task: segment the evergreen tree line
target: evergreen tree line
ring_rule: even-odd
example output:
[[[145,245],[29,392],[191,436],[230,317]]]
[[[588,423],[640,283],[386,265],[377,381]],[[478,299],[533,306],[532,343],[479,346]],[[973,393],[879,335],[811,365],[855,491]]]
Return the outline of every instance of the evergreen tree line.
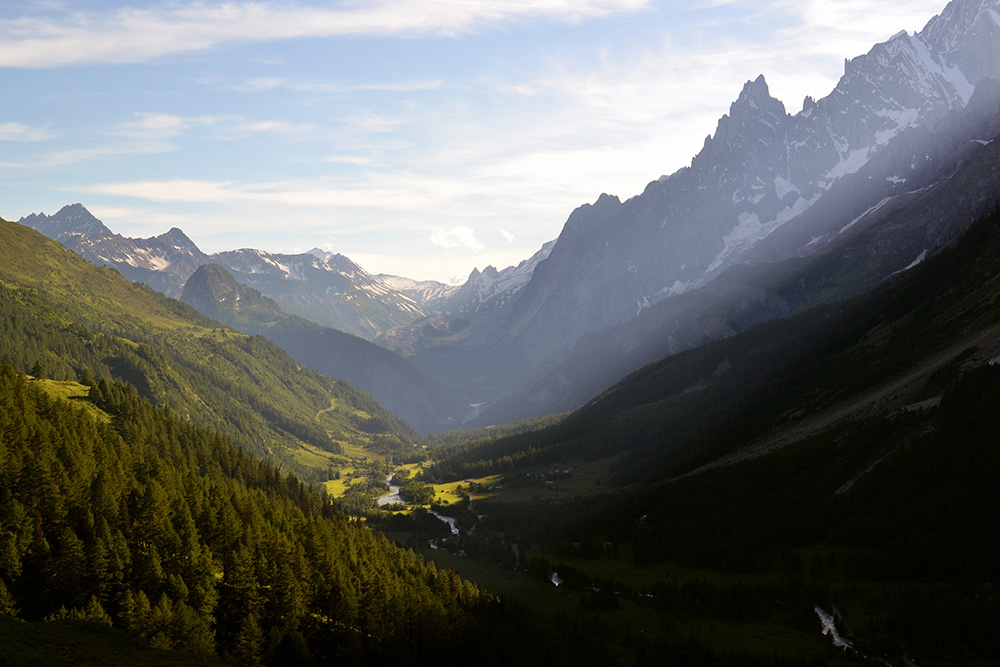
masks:
[[[41,381],[26,378],[4,363],[0,373],[0,612],[30,621],[72,616],[107,622],[154,646],[225,658],[241,664],[306,664],[340,660],[358,664],[392,658],[403,664],[420,664],[466,649],[488,621],[496,623],[503,613],[496,600],[451,572],[439,570],[349,518],[301,480],[247,454],[218,433],[193,425],[167,408],[152,406],[132,386],[102,378],[91,385],[91,400],[110,417],[104,421],[69,401],[48,396]]]

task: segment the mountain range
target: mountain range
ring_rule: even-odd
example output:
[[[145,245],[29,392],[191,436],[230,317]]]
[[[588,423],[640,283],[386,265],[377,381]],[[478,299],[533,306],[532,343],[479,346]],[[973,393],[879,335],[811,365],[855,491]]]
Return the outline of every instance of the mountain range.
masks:
[[[306,315],[318,323],[357,335],[373,337],[392,326],[408,323],[425,315],[416,302],[374,278],[351,260],[339,254],[316,251],[293,255],[269,253],[261,250],[241,249],[207,255],[178,228],[148,239],[124,237],[113,233],[80,204],[65,206],[51,217],[43,213],[25,216],[19,222],[42,232],[95,264],[113,267],[130,280],[145,283],[171,297],[179,297],[186,281],[201,265],[214,263],[224,266],[243,283],[262,290],[281,303],[288,313]]]
[[[624,202],[607,194],[571,214],[548,258],[539,264],[508,318],[487,346],[464,358],[485,362],[456,364],[441,353],[416,362],[431,374],[480,385],[506,386],[496,410],[481,415],[484,424],[577,407],[603,385],[662,354],[724,336],[736,330],[824,299],[856,293],[938,249],[963,231],[959,220],[971,220],[996,194],[995,182],[985,175],[970,198],[958,196],[948,214],[950,222],[908,226],[896,208],[945,180],[997,136],[997,82],[1000,78],[1000,5],[994,0],[955,0],[918,34],[900,33],[866,54],[845,62],[845,74],[827,98],[805,101],[802,111],[792,117],[770,94],[763,76],[748,83],[689,167],[650,183],[642,193]],[[740,290],[756,293],[766,262],[781,270],[785,261],[811,257],[821,264],[831,252],[856,265],[842,270],[842,276],[869,268],[865,256],[837,249],[895,210],[891,246],[906,246],[878,256],[879,268],[866,277],[802,294],[783,304],[772,303],[759,291],[761,308],[739,296]],[[587,387],[576,381],[607,357],[645,346],[654,348],[651,355],[638,355]],[[690,312],[643,336],[639,317],[659,303],[669,304],[680,296],[697,295],[663,308]],[[618,351],[607,346],[572,349],[583,336],[608,327],[621,328],[601,335],[616,340]],[[702,291],[729,268],[747,263],[756,282],[742,286],[738,271]],[[785,270],[777,271],[781,280],[792,279]]]
[[[97,267],[44,236],[18,223],[4,222],[0,224],[0,241],[9,252],[0,266],[0,325],[3,331],[0,361],[16,368],[44,370],[44,377],[62,381],[103,378],[131,384],[144,399],[171,409],[197,425],[219,431],[246,452],[281,465],[311,482],[323,478],[332,459],[343,455],[344,444],[361,444],[376,437],[397,442],[405,450],[416,433],[357,387],[302,367],[274,342],[223,328],[188,306],[139,284],[129,283],[112,270]]]
[[[177,228],[150,240],[118,237],[80,205],[0,224],[0,626],[0,662],[295,665],[467,662],[490,665],[992,665],[1000,653],[1000,504],[995,495],[1000,415],[1000,0],[954,0],[917,35],[900,34],[849,62],[835,91],[791,117],[760,78],[749,82],[690,165],[625,201],[606,193],[571,213],[558,239],[515,268],[476,270],[462,288],[367,274],[348,259],[318,249],[296,256],[246,249],[206,256]],[[293,312],[308,305],[354,322],[382,346]],[[565,409],[569,414],[501,427],[492,425]],[[483,428],[418,437],[460,423]],[[401,502],[377,503],[392,483]]]
[[[177,297],[198,266],[212,262],[228,269],[234,279],[274,299],[283,310],[330,328],[359,335],[397,352],[456,397],[444,420],[428,417],[421,429],[441,429],[463,421],[481,426],[573,409],[640,365],[815,304],[860,293],[929,256],[962,233],[966,224],[995,200],[988,144],[997,136],[1000,69],[1000,8],[996,0],[954,0],[918,33],[901,32],[845,64],[844,75],[829,96],[804,101],[802,110],[793,116],[770,93],[763,75],[747,83],[689,166],[650,183],[642,193],[627,200],[606,194],[572,212],[557,239],[514,268],[475,270],[461,288],[388,275],[371,276],[345,257],[318,250],[294,256],[240,249],[206,256],[178,229],[151,239],[126,239],[112,233],[77,204],[49,217],[41,213],[21,219],[96,263],[114,266],[126,276]],[[944,212],[936,221],[927,214],[936,207]]]

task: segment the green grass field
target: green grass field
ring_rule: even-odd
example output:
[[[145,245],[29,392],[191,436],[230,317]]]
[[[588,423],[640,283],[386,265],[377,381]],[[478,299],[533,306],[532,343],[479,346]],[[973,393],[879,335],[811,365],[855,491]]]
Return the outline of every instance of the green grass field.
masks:
[[[70,401],[97,419],[109,424],[111,419],[108,414],[98,408],[87,399],[89,392],[89,387],[73,381],[59,381],[44,379],[34,379],[46,393],[54,398],[64,399]]]

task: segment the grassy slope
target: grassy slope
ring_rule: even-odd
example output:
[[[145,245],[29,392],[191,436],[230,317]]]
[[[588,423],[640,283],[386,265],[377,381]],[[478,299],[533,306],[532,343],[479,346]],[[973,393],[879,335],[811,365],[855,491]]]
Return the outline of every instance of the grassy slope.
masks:
[[[71,379],[82,371],[80,358],[89,354],[95,373],[104,369],[136,385],[145,396],[156,403],[166,404],[206,426],[220,428],[248,451],[276,459],[307,476],[326,474],[328,466],[336,464],[343,444],[365,445],[372,436],[358,427],[371,416],[378,416],[394,435],[408,441],[413,432],[363,392],[340,381],[304,369],[279,348],[267,341],[226,330],[187,306],[164,297],[141,285],[128,283],[112,270],[96,267],[38,233],[15,223],[0,222],[0,241],[6,249],[0,265],[0,285],[8,291],[12,319],[28,319],[51,336],[44,351],[46,366],[60,368]]]

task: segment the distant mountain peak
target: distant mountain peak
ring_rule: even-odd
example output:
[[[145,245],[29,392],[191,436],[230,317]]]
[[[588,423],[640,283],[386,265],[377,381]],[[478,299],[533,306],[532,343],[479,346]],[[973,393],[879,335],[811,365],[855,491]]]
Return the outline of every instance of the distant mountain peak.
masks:
[[[306,254],[312,255],[322,260],[322,261],[326,261],[335,255],[335,253],[328,251],[323,250],[317,247],[315,247],[309,250],[308,250]]]
[[[76,203],[64,206],[54,215],[48,217],[45,213],[31,214],[20,219],[20,224],[34,228],[45,235],[58,240],[68,235],[77,235],[91,238],[114,235],[107,227],[80,203]]]
[[[167,232],[154,238],[162,243],[170,245],[180,249],[199,251],[196,245],[180,228],[174,227]]]
[[[272,300],[264,296],[257,290],[237,282],[234,276],[223,266],[216,264],[206,264],[199,267],[187,280],[180,299],[211,318],[229,322],[246,317],[250,312],[263,313],[268,315],[283,314],[279,306]]]
[[[755,80],[746,82],[738,98],[731,106],[729,115],[734,121],[749,110],[757,110],[778,117],[787,116],[783,103],[772,96],[763,74],[760,74]]]
[[[766,82],[764,75],[760,74],[755,80],[748,80],[745,84],[737,100],[754,99],[762,100],[770,97],[769,88]]]

